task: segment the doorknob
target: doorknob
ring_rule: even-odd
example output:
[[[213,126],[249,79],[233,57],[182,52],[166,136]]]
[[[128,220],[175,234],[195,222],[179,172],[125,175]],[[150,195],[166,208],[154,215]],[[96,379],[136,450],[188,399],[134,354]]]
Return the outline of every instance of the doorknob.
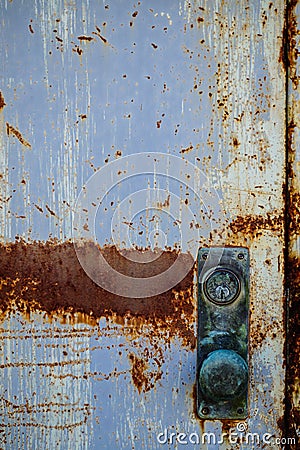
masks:
[[[197,409],[199,417],[203,419],[241,419],[247,417],[248,355],[248,315],[249,293],[249,254],[247,249],[234,247],[230,248],[200,248],[198,256],[198,324],[197,347]]]

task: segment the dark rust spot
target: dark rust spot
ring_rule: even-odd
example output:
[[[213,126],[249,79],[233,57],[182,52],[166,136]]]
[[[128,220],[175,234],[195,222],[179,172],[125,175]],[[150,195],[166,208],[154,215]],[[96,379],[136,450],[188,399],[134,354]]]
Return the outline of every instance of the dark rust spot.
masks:
[[[56,215],[54,211],[50,209],[50,207],[46,204],[45,206],[48,211],[51,215],[56,217]]]
[[[105,43],[107,43],[107,39],[101,35],[99,35],[99,38]]]
[[[89,318],[88,322],[95,324],[100,317],[111,318],[121,325],[131,320],[133,328],[147,324],[161,336],[165,336],[166,341],[178,335],[187,347],[194,348],[196,343],[193,329],[194,319],[193,276],[194,268],[192,268],[185,278],[172,289],[160,295],[146,298],[132,298],[122,297],[109,292],[98,286],[88,277],[78,262],[74,247],[72,242],[59,243],[55,242],[34,242],[29,244],[21,241],[0,246],[0,274],[2,281],[0,293],[0,307],[3,315],[7,315],[16,308],[26,315],[34,310],[43,311],[50,317],[56,314],[63,317],[68,314],[75,318],[75,312]],[[180,257],[182,265],[191,264],[191,256],[186,254],[179,254],[174,251],[164,251],[159,258],[149,264],[140,264],[123,257],[114,246],[101,249],[103,255],[110,265],[120,272],[133,277],[149,277],[163,272],[172,265],[176,258]],[[94,244],[86,244],[86,252],[95,251]],[[113,274],[111,282],[114,283]]]
[[[90,36],[86,36],[82,35],[80,37],[79,35],[77,39],[81,41],[93,41],[94,39],[94,38]]]
[[[234,147],[238,147],[240,144],[240,143],[236,137],[234,137],[232,142]]]
[[[34,204],[34,205],[39,212],[43,213],[44,212],[42,208],[36,204]]]
[[[83,51],[78,45],[75,45],[74,49],[73,47],[72,50],[74,53],[78,53],[78,55],[82,55]]]
[[[4,100],[4,98],[1,91],[0,92],[0,110],[3,109],[6,104]]]
[[[6,131],[8,136],[11,134],[15,136],[18,139],[20,143],[26,147],[31,148],[31,144],[26,140],[24,138],[19,130],[18,130],[8,123],[6,123]]]

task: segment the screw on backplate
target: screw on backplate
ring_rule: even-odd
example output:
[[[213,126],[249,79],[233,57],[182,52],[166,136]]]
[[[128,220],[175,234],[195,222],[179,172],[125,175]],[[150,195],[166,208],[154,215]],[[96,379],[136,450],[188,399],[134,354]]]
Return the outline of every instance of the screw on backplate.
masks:
[[[201,411],[203,415],[208,415],[209,413],[209,408],[207,407],[203,407]]]
[[[238,255],[238,259],[243,260],[244,258],[244,254],[243,253],[239,253]]]
[[[208,254],[206,253],[205,252],[202,256],[203,261],[204,260],[207,260]]]
[[[239,407],[238,409],[237,407],[237,414],[241,415],[242,414],[244,413],[244,408],[243,407]]]

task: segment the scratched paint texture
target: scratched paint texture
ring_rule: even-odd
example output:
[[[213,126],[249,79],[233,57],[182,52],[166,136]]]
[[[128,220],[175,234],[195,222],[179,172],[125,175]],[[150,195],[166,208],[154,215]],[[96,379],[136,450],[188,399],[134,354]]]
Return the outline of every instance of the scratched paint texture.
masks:
[[[121,305],[117,297],[107,305],[104,292],[84,290],[83,285],[91,283],[70,256],[73,214],[78,193],[88,177],[115,158],[138,152],[159,151],[180,156],[200,167],[218,192],[226,215],[199,244],[248,246],[251,254],[250,319],[250,369],[248,431],[281,437],[285,387],[284,252],[285,115],[285,65],[281,63],[285,9],[284,1],[220,1],[162,2],[78,1],[3,1],[0,8],[2,81],[0,103],[0,126],[2,179],[1,188],[1,306],[2,310],[0,366],[1,389],[0,440],[2,448],[22,449],[161,448],[155,436],[166,428],[171,432],[185,433],[211,431],[219,435],[235,423],[224,421],[199,421],[194,413],[196,295],[190,272],[188,282],[170,289],[152,311],[144,298],[137,308],[136,298]],[[100,245],[111,244],[108,226],[100,234]],[[171,251],[176,248],[176,234],[169,222],[166,233],[171,236]],[[109,198],[108,205],[120,202],[122,189]],[[161,181],[167,197],[172,185]],[[225,443],[205,447],[225,449],[230,445]],[[241,442],[229,448],[251,448]],[[69,292],[66,299],[61,288],[64,284]],[[175,440],[164,448],[178,448]],[[76,301],[82,294],[85,306]],[[68,285],[70,272],[76,279]],[[282,448],[274,443],[271,448]]]

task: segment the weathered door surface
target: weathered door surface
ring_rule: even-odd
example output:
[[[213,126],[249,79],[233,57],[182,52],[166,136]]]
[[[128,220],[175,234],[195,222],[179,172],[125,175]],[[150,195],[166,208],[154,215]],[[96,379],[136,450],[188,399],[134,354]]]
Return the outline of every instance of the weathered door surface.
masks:
[[[1,39],[0,135],[1,149],[1,247],[0,449],[116,449],[205,448],[209,449],[296,448],[299,409],[298,326],[297,301],[299,294],[299,213],[298,70],[297,2],[280,0],[199,0],[181,1],[69,0],[2,0],[0,7]],[[246,247],[250,255],[249,363],[248,418],[240,420],[199,420],[195,407],[197,312],[196,258],[198,247]],[[290,330],[289,346],[285,338]]]

